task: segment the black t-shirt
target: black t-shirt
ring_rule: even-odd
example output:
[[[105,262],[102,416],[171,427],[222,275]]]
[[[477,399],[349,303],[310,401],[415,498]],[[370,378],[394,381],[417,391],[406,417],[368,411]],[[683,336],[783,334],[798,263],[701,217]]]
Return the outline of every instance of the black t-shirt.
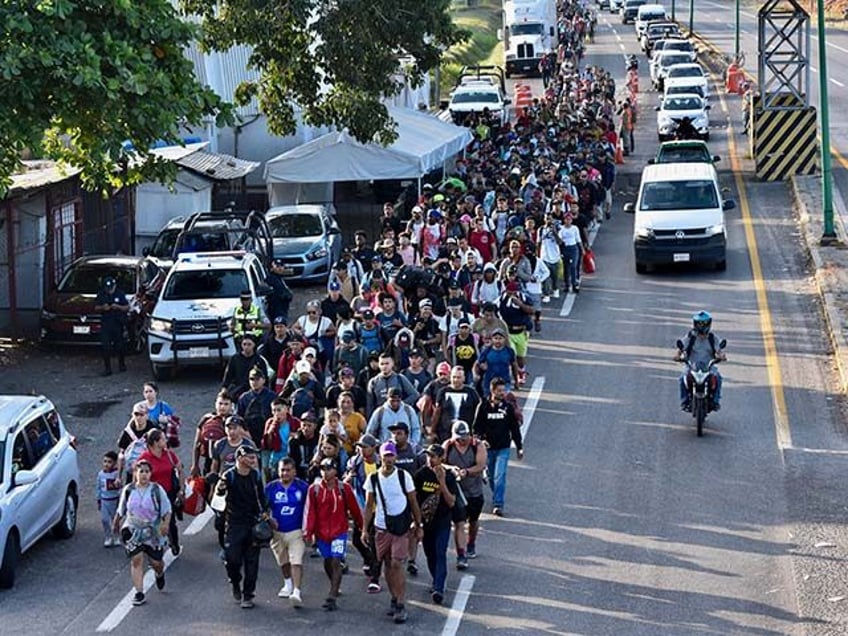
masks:
[[[432,494],[440,488],[435,472],[428,466],[423,466],[414,475],[414,480],[417,499],[419,506]],[[429,522],[424,524],[425,530],[434,530],[443,529],[450,526],[452,518],[452,510],[446,503],[443,497],[440,497],[439,503],[434,516]],[[446,471],[445,480],[448,490],[456,496],[458,495],[457,483],[453,471]]]
[[[241,475],[235,468],[224,475],[227,486],[226,509],[225,513],[228,523],[252,525],[261,511],[267,509],[267,504],[259,475],[256,471],[252,470],[248,475]]]

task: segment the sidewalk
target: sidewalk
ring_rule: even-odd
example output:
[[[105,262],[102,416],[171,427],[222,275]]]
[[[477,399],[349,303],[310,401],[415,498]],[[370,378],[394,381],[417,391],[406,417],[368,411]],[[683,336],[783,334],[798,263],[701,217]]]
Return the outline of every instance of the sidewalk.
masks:
[[[811,258],[817,290],[821,298],[826,329],[831,342],[842,392],[848,391],[848,340],[845,333],[848,328],[848,247],[845,230],[848,220],[845,204],[840,192],[834,187],[834,224],[839,243],[833,246],[820,246],[823,229],[821,178],[817,175],[792,177],[791,184],[803,240]]]

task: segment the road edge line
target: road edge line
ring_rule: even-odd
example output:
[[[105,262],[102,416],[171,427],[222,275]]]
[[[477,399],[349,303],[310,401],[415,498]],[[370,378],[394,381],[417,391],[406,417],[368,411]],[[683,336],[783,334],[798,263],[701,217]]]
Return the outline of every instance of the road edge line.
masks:
[[[463,575],[458,586],[454,599],[449,611],[446,623],[441,633],[441,636],[455,636],[461,623],[476,577],[473,575]]]

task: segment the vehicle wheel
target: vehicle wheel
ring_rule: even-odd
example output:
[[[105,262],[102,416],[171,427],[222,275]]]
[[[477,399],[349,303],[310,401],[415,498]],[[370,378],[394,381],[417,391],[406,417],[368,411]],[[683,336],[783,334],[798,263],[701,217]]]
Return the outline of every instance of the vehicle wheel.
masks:
[[[726,261],[727,260],[723,259],[719,261],[718,261],[715,266],[716,271],[721,272],[722,272],[726,271],[727,265]]]
[[[58,523],[54,526],[53,531],[54,536],[60,539],[67,539],[72,537],[75,533],[77,522],[77,498],[70,486],[66,494],[62,516]]]
[[[155,380],[159,381],[170,380],[173,376],[173,371],[172,367],[163,365],[158,365],[151,362],[151,368],[152,374]]]
[[[703,428],[706,417],[706,403],[704,399],[696,398],[693,405],[693,411],[697,426],[697,437],[703,437]]]
[[[8,536],[5,548],[3,552],[2,562],[0,562],[0,589],[9,589],[13,587],[15,580],[15,572],[20,556],[20,548],[18,536],[16,531],[11,531]]]
[[[637,274],[646,274],[647,272],[647,265],[646,263],[638,262],[638,260],[635,264],[635,270]]]

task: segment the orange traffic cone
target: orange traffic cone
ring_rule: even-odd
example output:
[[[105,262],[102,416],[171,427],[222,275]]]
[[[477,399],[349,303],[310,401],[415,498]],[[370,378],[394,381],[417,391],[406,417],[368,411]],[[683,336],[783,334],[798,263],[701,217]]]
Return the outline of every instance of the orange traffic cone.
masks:
[[[615,158],[615,164],[619,165],[624,164],[624,158],[622,146],[622,141],[623,140],[619,139],[616,145]]]

